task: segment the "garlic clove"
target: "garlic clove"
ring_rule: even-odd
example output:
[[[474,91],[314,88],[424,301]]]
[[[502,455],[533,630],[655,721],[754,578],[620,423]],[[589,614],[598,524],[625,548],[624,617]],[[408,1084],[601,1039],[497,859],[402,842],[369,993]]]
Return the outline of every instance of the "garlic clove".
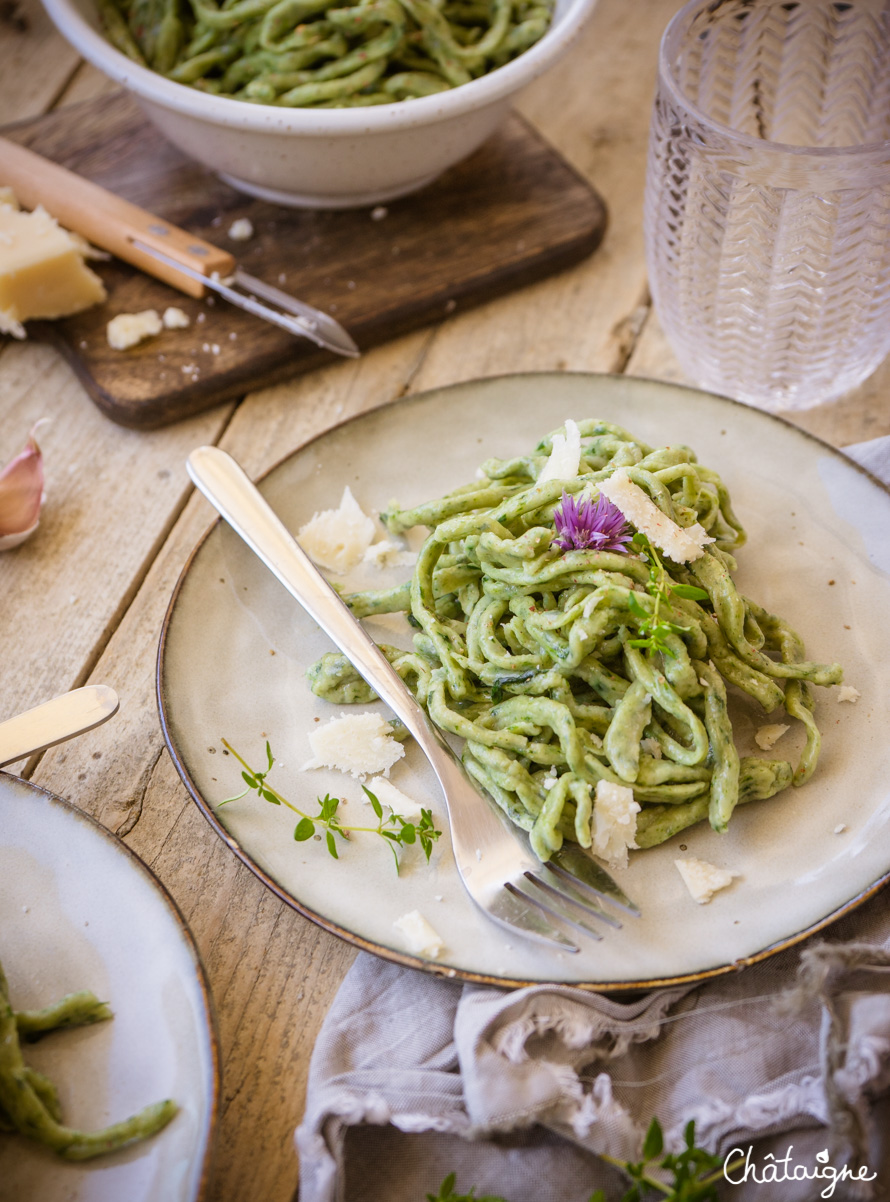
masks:
[[[44,478],[43,457],[35,436],[42,422],[38,422],[32,430],[24,448],[0,473],[0,551],[9,550],[19,545],[35,531],[39,523],[39,516],[44,494]]]

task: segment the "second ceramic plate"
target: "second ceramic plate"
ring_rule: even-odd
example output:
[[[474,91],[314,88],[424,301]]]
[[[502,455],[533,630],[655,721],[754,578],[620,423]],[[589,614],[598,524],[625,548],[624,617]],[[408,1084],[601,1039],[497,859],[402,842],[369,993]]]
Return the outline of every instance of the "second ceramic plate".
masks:
[[[65,1121],[75,1128],[94,1131],[169,1096],[180,1110],[159,1134],[117,1152],[85,1162],[66,1162],[32,1140],[0,1133],[0,1202],[200,1202],[208,1174],[219,1083],[218,1054],[207,985],[192,936],[172,900],[148,868],[118,839],[70,804],[28,782],[0,772],[0,953],[15,1009],[39,1008],[86,988],[111,1005],[114,1020],[53,1035],[24,1047],[26,1064],[48,1076],[58,1086]]]
[[[321,842],[294,843],[292,814],[250,796],[219,810],[218,803],[243,788],[239,767],[221,746],[223,736],[255,766],[263,766],[267,737],[277,760],[271,783],[308,812],[327,791],[347,799],[346,820],[358,824],[367,815],[358,783],[338,773],[300,770],[310,756],[307,731],[341,711],[313,697],[303,677],[307,667],[332,645],[225,525],[215,525],[194,553],[173,594],[159,656],[159,699],[168,746],[191,793],[225,841],[280,895],[325,927],[386,957],[433,971],[509,984],[559,980],[597,989],[639,987],[722,972],[767,955],[831,920],[884,883],[890,869],[890,743],[890,698],[880,676],[890,658],[890,494],[845,457],[774,417],[692,389],[623,377],[541,374],[467,383],[401,401],[340,426],[289,456],[263,479],[261,490],[293,531],[319,510],[336,507],[347,483],[366,512],[381,511],[394,496],[405,505],[427,500],[470,480],[484,458],[520,455],[567,418],[597,417],[620,424],[654,445],[685,443],[723,476],[750,539],[739,555],[738,587],[799,629],[814,660],[840,660],[861,697],[857,704],[838,703],[838,690],[819,690],[817,715],[825,735],[820,772],[806,787],[738,811],[725,837],[701,826],[659,848],[634,855],[620,881],[644,914],[573,956],[510,937],[481,915],[464,894],[444,836],[429,865],[411,848],[397,877],[388,850],[375,836],[356,836],[332,861]],[[687,852],[732,870],[740,877],[706,907],[694,904],[672,862]],[[434,778],[415,747],[391,774],[400,790],[431,805],[444,831],[448,824]],[[440,961],[426,962],[407,955],[394,920],[418,908],[446,941]],[[399,617],[368,624],[375,637],[409,646],[411,631]],[[735,728],[743,752],[754,753],[753,732],[765,719],[743,706]],[[410,568],[374,575],[375,587],[397,582]],[[796,732],[786,736],[778,756],[794,758]]]

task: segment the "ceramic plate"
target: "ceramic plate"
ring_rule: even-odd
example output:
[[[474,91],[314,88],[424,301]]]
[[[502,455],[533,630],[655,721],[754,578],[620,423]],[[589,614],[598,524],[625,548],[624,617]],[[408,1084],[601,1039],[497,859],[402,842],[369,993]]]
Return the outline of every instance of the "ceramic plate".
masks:
[[[217,1052],[204,976],[190,934],[168,894],[141,861],[101,826],[52,794],[0,772],[0,957],[8,978],[12,1003],[16,1009],[38,1008],[77,990],[88,989],[110,1004],[115,1016],[110,1022],[51,1035],[25,1047],[26,1063],[50,1077],[59,1089],[65,1120],[72,1126],[89,1131],[123,1119],[151,1103],[171,1096],[180,1106],[179,1114],[156,1136],[117,1153],[85,1163],[65,1163],[40,1146],[17,1136],[0,1134],[0,1201],[5,1202],[196,1202],[203,1192],[217,1101]]]
[[[890,691],[882,677],[890,663],[890,493],[845,457],[780,420],[739,404],[686,388],[624,377],[542,374],[467,383],[397,402],[340,426],[289,456],[263,479],[262,491],[293,531],[319,510],[336,507],[346,483],[367,512],[380,511],[394,497],[407,506],[471,480],[485,457],[520,455],[567,418],[598,417],[621,424],[652,444],[687,443],[725,479],[750,539],[739,555],[739,587],[802,632],[812,659],[841,661],[861,700],[840,704],[837,689],[819,690],[818,712],[825,742],[819,773],[806,787],[739,810],[724,837],[702,825],[661,847],[635,855],[620,880],[644,914],[575,955],[553,952],[504,932],[479,914],[463,892],[444,836],[428,867],[413,848],[398,878],[386,847],[375,836],[356,837],[333,862],[321,842],[294,843],[292,814],[251,797],[218,810],[217,804],[243,787],[233,758],[222,753],[222,736],[259,768],[268,736],[277,761],[271,783],[307,811],[328,791],[348,799],[344,813],[357,825],[364,809],[358,783],[336,772],[301,771],[310,754],[307,731],[341,711],[310,694],[303,673],[331,644],[228,528],[220,523],[209,532],[184,570],[168,612],[159,661],[159,697],[168,745],[192,795],[225,840],[280,896],[329,929],[386,957],[462,977],[509,983],[564,981],[601,989],[647,985],[721,972],[762,957],[816,929],[884,884],[890,868]],[[694,904],[672,862],[687,852],[739,873],[738,879],[706,906]],[[410,746],[391,776],[402,792],[430,803],[443,829],[448,825],[435,782],[417,749]],[[407,956],[394,920],[418,908],[446,942],[440,961],[431,964]],[[741,753],[756,753],[752,734],[767,719],[741,704],[734,718]],[[368,623],[375,637],[410,646],[410,630],[400,617]],[[799,732],[792,731],[773,755],[796,759]],[[377,588],[405,577],[406,568],[374,576]]]

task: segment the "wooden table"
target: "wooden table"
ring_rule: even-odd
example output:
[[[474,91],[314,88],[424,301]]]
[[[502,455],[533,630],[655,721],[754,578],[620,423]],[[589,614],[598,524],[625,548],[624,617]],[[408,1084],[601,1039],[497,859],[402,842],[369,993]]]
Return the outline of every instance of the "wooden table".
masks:
[[[113,723],[18,769],[37,783],[66,797],[115,832],[154,869],[181,907],[200,947],[216,1004],[224,1070],[217,1152],[207,1202],[291,1202],[299,1177],[291,1134],[302,1113],[308,1063],[317,1031],[355,951],[281,904],[228,852],[190,800],[163,746],[154,697],[155,658],[162,616],[185,558],[211,520],[211,509],[190,487],[183,464],[190,448],[218,442],[255,474],[333,423],[404,395],[468,378],[525,370],[568,369],[682,378],[651,311],[643,259],[641,217],[646,141],[658,39],[680,0],[601,0],[587,31],[567,62],[524,94],[520,109],[604,196],[611,224],[599,252],[569,272],[373,351],[158,432],[140,433],[116,427],[99,414],[60,357],[43,345],[0,340],[0,462],[14,455],[38,417],[53,419],[41,436],[47,464],[47,501],[38,534],[17,551],[0,557],[0,719],[85,682],[107,683],[119,692],[123,705]],[[113,90],[55,32],[36,0],[0,0],[0,124]],[[890,406],[879,401],[890,377],[888,365],[855,394],[794,419],[837,446],[890,432]]]

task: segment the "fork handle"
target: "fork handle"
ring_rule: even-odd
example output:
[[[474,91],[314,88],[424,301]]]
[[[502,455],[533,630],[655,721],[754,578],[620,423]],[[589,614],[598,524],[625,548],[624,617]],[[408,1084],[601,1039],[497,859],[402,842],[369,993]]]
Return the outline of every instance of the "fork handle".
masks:
[[[193,451],[187,460],[187,470],[194,483],[221,515],[344,653],[364,679],[394,711],[429,757],[440,756],[442,751],[453,754],[438,731],[431,728],[422,709],[384,655],[287,529],[234,459],[218,447],[204,446]]]

